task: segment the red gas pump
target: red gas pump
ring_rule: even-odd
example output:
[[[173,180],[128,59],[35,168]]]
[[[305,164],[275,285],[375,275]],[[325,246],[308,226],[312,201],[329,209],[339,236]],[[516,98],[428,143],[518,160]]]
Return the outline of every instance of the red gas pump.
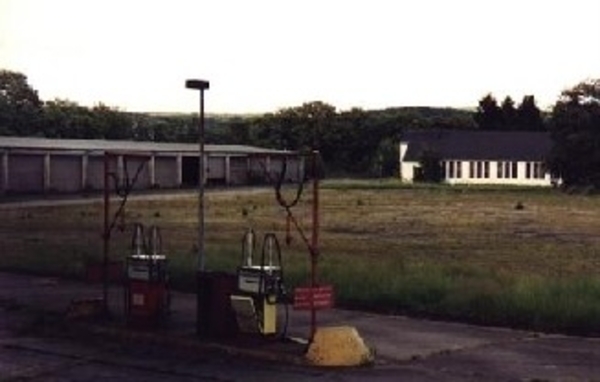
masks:
[[[127,271],[126,277],[125,300],[127,318],[128,322],[138,325],[148,326],[163,323],[168,313],[170,304],[170,296],[168,284],[167,259],[162,252],[162,240],[159,228],[155,226],[151,227],[147,238],[144,232],[144,226],[139,223],[135,225],[132,240],[133,253],[127,259],[126,267]]]

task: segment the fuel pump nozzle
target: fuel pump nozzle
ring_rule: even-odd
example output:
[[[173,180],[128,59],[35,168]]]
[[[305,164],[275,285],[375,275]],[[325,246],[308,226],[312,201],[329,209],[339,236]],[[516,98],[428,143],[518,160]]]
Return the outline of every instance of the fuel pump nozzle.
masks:
[[[249,228],[244,235],[242,239],[242,260],[241,264],[250,267],[253,265],[253,258],[255,246],[255,241],[256,236],[254,230],[251,228]]]
[[[148,246],[151,251],[151,254],[155,256],[157,255],[161,255],[163,251],[162,248],[162,237],[161,232],[159,227],[155,225],[150,227],[150,234],[148,238]]]
[[[139,256],[147,254],[147,245],[144,230],[144,225],[140,223],[135,223],[132,238],[131,245],[132,255]]]
[[[261,277],[259,295],[263,295],[266,301],[271,304],[276,304],[283,296],[285,294],[283,288],[281,266],[281,251],[278,239],[274,233],[268,233],[264,235],[261,262]],[[274,256],[277,256],[277,264],[274,264]]]

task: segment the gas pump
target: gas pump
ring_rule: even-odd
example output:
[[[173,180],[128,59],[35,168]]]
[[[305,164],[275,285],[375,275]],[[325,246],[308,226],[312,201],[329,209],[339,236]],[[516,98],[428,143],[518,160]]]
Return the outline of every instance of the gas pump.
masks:
[[[264,236],[261,255],[259,264],[254,262],[254,253],[256,238],[254,230],[248,230],[245,234],[242,241],[242,262],[237,272],[238,280],[237,287],[239,295],[231,295],[232,305],[238,317],[238,324],[243,331],[257,331],[264,335],[272,335],[277,333],[277,305],[285,300],[286,293],[284,285],[280,246],[275,233],[268,233]]]
[[[126,267],[126,273],[125,304],[128,321],[143,324],[155,324],[161,321],[167,314],[170,303],[170,298],[168,286],[167,260],[162,251],[162,239],[159,228],[155,226],[151,227],[148,237],[144,234],[144,226],[138,223],[134,227],[132,239],[132,254],[127,258]]]

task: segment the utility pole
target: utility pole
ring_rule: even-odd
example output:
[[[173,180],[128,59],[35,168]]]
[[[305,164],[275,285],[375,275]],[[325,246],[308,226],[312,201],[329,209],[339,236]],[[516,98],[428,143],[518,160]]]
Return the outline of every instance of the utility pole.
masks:
[[[209,82],[204,80],[191,79],[186,81],[185,86],[189,89],[200,90],[200,105],[198,129],[199,153],[199,166],[198,211],[198,271],[205,271],[205,216],[204,200],[205,178],[204,164],[205,154],[205,129],[204,106],[204,91],[209,89]]]

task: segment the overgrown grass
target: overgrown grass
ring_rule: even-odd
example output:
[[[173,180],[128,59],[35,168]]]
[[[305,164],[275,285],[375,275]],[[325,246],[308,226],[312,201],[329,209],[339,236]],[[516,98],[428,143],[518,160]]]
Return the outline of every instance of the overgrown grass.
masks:
[[[335,285],[338,305],[351,308],[539,330],[585,334],[600,334],[600,259],[597,254],[600,247],[600,197],[567,194],[547,189],[427,186],[406,187],[393,180],[383,181],[325,181],[321,198],[321,253],[318,276],[320,281]],[[4,210],[0,223],[0,268],[80,278],[84,275],[86,264],[99,261],[102,256],[102,204]],[[207,193],[207,269],[233,273],[240,262],[241,236],[248,226],[260,232],[275,231],[282,241],[286,281],[292,287],[307,283],[309,272],[309,256],[298,234],[294,234],[292,246],[284,246],[285,219],[271,192],[241,192]],[[158,225],[163,229],[164,251],[169,255],[171,279],[178,289],[194,290],[197,259],[196,198],[179,197],[150,201],[132,201],[128,204],[124,232],[117,230],[112,235],[110,254],[112,259],[123,259],[129,254],[130,228],[134,221]],[[310,194],[293,210],[305,231],[310,234]],[[294,190],[285,191],[291,199]]]
[[[328,275],[338,287],[338,297],[348,307],[392,314],[405,314],[432,318],[447,319],[486,325],[493,325],[544,331],[596,335],[600,334],[600,325],[597,320],[600,315],[600,280],[588,276],[567,278],[556,280],[539,277],[518,276],[453,268],[447,268],[432,264],[417,264],[395,270],[390,269],[388,264],[375,264],[368,273],[355,265],[346,267],[344,271],[330,270]]]

